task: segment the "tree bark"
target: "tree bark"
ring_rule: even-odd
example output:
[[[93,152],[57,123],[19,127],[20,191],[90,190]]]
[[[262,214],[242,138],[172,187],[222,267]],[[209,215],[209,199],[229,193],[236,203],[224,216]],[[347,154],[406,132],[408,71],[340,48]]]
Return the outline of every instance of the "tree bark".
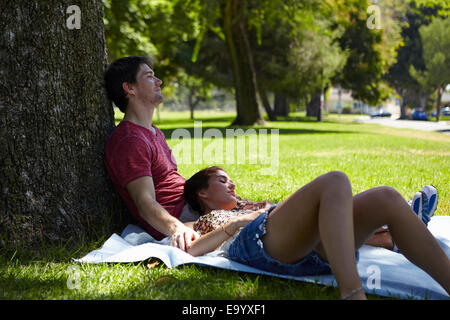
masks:
[[[440,121],[440,117],[441,101],[442,97],[445,87],[445,85],[443,86],[438,87],[437,92],[436,110],[436,122],[438,122]]]
[[[257,100],[257,86],[255,69],[251,50],[247,35],[246,17],[247,1],[241,0],[225,0],[223,15],[224,19],[223,28],[229,53],[231,58],[237,109],[237,116],[233,123],[235,125],[246,125],[263,124],[264,122],[259,110]]]
[[[321,106],[320,100],[321,96],[322,90],[317,90],[311,97],[309,101],[307,103],[307,116],[312,117],[316,117],[318,122],[322,121]]]
[[[270,121],[277,121],[277,117],[274,110],[273,110],[271,106],[267,95],[267,91],[265,86],[260,78],[261,77],[257,77],[258,82],[257,83],[259,95],[264,108]]]
[[[80,11],[80,28],[73,28],[74,11],[67,12],[71,1],[50,0],[46,1],[12,1],[1,0],[0,27],[1,32],[0,59],[2,80],[0,84],[0,137],[1,157],[0,240],[2,246],[10,245],[35,246],[47,241],[63,242],[70,240],[75,244],[82,240],[98,237],[103,233],[110,233],[121,217],[125,217],[123,203],[115,192],[104,168],[103,159],[104,142],[114,127],[113,109],[105,94],[102,83],[104,69],[106,65],[102,5],[101,0],[77,1]]]
[[[285,116],[285,117],[289,116],[289,105],[287,97],[281,93],[275,92],[274,96],[274,104],[275,114],[278,116]]]
[[[407,118],[406,113],[406,108],[407,104],[406,101],[407,97],[406,97],[408,90],[404,89],[401,89],[401,95],[400,112],[400,119],[405,119]]]
[[[196,93],[195,89],[189,89],[188,101],[190,112],[190,119],[194,120],[194,112],[195,108],[201,100],[199,95],[197,94]]]

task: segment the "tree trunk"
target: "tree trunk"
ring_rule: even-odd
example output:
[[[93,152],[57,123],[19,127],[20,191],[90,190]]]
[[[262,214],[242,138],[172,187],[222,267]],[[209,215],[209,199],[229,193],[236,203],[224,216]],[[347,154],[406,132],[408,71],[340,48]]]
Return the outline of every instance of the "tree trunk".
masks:
[[[285,95],[276,92],[274,95],[274,106],[275,114],[278,116],[285,116],[285,117],[289,116],[289,105],[287,97]]]
[[[321,103],[320,99],[321,99],[322,90],[318,90],[313,94],[312,94],[310,99],[307,103],[307,116],[312,117],[316,117],[318,121],[322,121],[321,108]]]
[[[189,88],[188,102],[190,111],[190,119],[193,120],[194,118],[194,112],[195,108],[198,104],[200,102],[200,98],[196,93],[195,89],[193,89]]]
[[[106,65],[102,7],[102,0],[78,1],[80,12],[68,11],[71,2],[58,0],[46,1],[12,1],[1,0],[0,27],[1,31],[0,58],[1,63],[0,104],[1,189],[0,242],[2,246],[11,245],[33,246],[49,241],[70,241],[74,244],[83,239],[98,238],[102,232],[110,233],[124,207],[122,202],[114,191],[104,168],[103,153],[105,140],[114,127],[113,107],[107,100],[102,84],[103,72]],[[80,24],[76,26],[77,16]]]
[[[223,31],[225,35],[228,51],[231,58],[237,109],[237,116],[233,123],[236,125],[244,125],[263,124],[264,122],[259,110],[257,100],[257,89],[256,76],[253,59],[247,36],[246,15],[247,5],[247,1],[241,0],[226,0],[223,17],[224,17]]]
[[[265,86],[260,78],[259,77],[257,78],[258,82],[257,83],[259,95],[264,108],[267,114],[270,121],[277,121],[277,117],[274,111],[271,107],[270,104],[265,87]]]
[[[406,114],[407,98],[408,90],[404,89],[401,89],[401,95],[400,112],[400,119],[405,119],[407,118]]]
[[[436,122],[439,122],[440,120],[440,113],[441,101],[442,97],[445,87],[444,85],[443,87],[439,87],[437,91],[436,112],[437,110],[436,118]]]

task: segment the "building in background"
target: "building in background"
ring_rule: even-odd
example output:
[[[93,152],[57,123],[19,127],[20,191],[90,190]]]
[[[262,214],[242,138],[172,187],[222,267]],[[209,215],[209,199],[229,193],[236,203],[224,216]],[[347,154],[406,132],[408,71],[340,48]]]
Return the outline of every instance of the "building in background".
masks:
[[[398,99],[394,98],[386,101],[381,104],[376,106],[372,106],[365,103],[361,101],[355,100],[351,95],[351,91],[347,90],[337,87],[332,87],[331,92],[325,101],[323,107],[325,111],[330,113],[349,114],[349,113],[356,114],[369,115],[381,109],[383,109],[391,113],[393,118],[398,118],[400,115],[400,104]]]

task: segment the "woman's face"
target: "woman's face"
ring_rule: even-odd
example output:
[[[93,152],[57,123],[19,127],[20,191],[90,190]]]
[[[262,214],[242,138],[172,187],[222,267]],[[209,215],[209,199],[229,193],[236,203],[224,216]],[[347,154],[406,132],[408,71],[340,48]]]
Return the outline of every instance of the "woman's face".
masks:
[[[209,179],[209,187],[198,192],[199,199],[202,203],[205,208],[206,213],[212,210],[222,209],[226,210],[230,210],[234,208],[237,203],[236,194],[234,190],[235,186],[225,171],[220,170],[213,174]]]

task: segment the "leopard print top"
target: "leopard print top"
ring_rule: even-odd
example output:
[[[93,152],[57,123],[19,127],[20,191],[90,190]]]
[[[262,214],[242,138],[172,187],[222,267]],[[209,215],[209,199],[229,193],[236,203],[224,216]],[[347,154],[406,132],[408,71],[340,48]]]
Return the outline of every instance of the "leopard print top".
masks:
[[[226,224],[237,216],[246,214],[262,209],[267,209],[274,204],[269,201],[254,202],[247,200],[243,200],[238,197],[238,201],[237,205],[234,209],[230,210],[214,210],[207,214],[200,216],[194,224],[193,226],[194,230],[198,232],[201,235],[208,233]]]

